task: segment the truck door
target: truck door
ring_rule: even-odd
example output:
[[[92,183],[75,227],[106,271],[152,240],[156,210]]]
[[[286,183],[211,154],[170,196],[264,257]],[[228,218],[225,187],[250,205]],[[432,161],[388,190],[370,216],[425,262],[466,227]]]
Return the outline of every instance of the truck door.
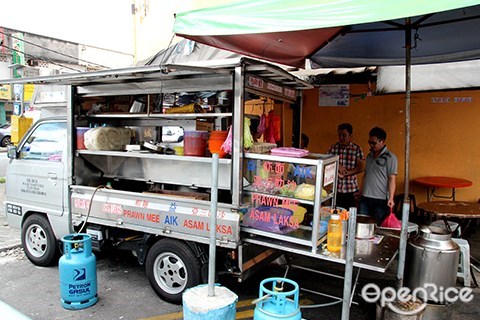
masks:
[[[55,121],[48,121],[39,123],[30,133],[27,138],[21,141],[18,147],[19,153],[19,157],[10,161],[12,161],[8,167],[7,174],[8,188],[6,188],[7,198],[9,202],[16,203],[23,207],[23,212],[30,210],[39,211],[58,216],[63,215],[65,195],[64,191],[66,180],[64,166],[64,161],[66,157],[66,138],[67,130],[65,121],[57,120]]]

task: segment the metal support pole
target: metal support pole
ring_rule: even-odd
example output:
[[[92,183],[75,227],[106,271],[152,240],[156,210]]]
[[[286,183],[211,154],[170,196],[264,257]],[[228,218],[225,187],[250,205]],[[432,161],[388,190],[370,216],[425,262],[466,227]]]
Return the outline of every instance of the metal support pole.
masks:
[[[211,195],[210,218],[209,251],[208,279],[208,297],[215,296],[214,284],[215,280],[215,273],[216,251],[216,232],[217,212],[218,190],[218,177],[219,157],[217,153],[212,154],[212,180]]]
[[[404,186],[405,184],[404,193],[404,202],[402,208],[402,227],[400,236],[399,253],[399,257],[397,273],[397,284],[399,288],[403,286],[404,271],[405,259],[406,255],[407,233],[410,208],[409,193],[409,167],[410,145],[410,109],[411,101],[410,97],[411,89],[411,23],[410,18],[406,18],[405,23],[405,40],[406,64],[405,68],[406,72],[405,112],[405,165]]]
[[[353,265],[354,260],[355,238],[356,219],[357,213],[357,208],[352,207],[348,209],[350,213],[348,223],[348,235],[346,251],[345,262],[344,291],[343,292],[342,315],[341,320],[348,320],[349,318],[350,306],[352,293]]]

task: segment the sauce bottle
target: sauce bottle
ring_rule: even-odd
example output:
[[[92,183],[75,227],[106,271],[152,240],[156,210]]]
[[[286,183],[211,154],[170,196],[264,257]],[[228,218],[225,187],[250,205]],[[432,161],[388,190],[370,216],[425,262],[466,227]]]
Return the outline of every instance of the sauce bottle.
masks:
[[[331,215],[328,226],[327,239],[327,249],[331,252],[337,252],[341,250],[342,242],[342,223],[340,219],[340,216],[335,212]]]

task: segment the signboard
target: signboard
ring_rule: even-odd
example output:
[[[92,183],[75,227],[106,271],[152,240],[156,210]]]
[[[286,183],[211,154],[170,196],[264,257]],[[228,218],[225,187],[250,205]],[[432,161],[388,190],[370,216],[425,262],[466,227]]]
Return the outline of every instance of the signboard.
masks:
[[[321,85],[319,89],[319,99],[318,106],[349,106],[349,98],[350,94],[349,89],[349,84],[336,84],[334,85]]]
[[[0,86],[0,100],[11,100],[12,98],[12,93],[11,86],[9,85],[4,85]]]
[[[246,78],[246,87],[249,88],[254,89],[268,93],[285,98],[289,100],[294,101],[297,96],[297,92],[295,89],[284,87],[275,83],[268,81],[256,76],[248,75]]]
[[[337,170],[336,167],[336,163],[333,163],[325,166],[324,177],[324,181],[323,185],[326,186],[333,183],[335,180],[335,175]]]
[[[32,84],[24,84],[23,93],[24,97],[24,101],[31,101],[33,95],[34,89],[34,85]]]
[[[20,65],[24,66],[25,64],[24,44],[23,39],[23,33],[13,33],[11,39],[12,37],[12,48],[13,46],[12,55],[12,61],[13,65]],[[18,68],[14,68],[13,71],[13,77],[16,78],[21,78],[22,76],[21,72]]]

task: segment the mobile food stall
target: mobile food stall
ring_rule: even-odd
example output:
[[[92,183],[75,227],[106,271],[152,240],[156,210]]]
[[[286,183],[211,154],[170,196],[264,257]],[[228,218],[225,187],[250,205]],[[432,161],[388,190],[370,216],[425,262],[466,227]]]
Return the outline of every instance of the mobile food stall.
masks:
[[[94,250],[103,250],[112,247],[131,251],[145,267],[153,289],[165,300],[179,303],[184,290],[207,280],[209,229],[216,228],[217,257],[224,267],[221,271],[242,280],[286,251],[314,258],[345,263],[345,248],[335,255],[324,251],[325,232],[322,223],[335,205],[338,157],[333,155],[313,154],[293,148],[275,148],[270,144],[250,141],[246,107],[251,99],[271,99],[279,107],[300,108],[301,90],[312,87],[280,68],[266,63],[248,59],[239,59],[219,65],[200,66],[184,65],[151,66],[27,79],[9,79],[1,83],[29,82],[40,85],[53,83],[67,86],[67,118],[45,118],[35,123],[19,144],[9,149],[10,164],[7,170],[6,211],[10,225],[22,229],[22,241],[27,257],[36,265],[49,265],[54,259],[57,241],[70,232],[86,232],[92,236]],[[359,268],[384,272],[395,256],[398,245],[397,238],[386,236],[380,245],[358,245],[353,265]],[[222,144],[228,152],[219,161],[217,226],[209,226],[212,162],[205,139],[219,131],[229,131]]]

